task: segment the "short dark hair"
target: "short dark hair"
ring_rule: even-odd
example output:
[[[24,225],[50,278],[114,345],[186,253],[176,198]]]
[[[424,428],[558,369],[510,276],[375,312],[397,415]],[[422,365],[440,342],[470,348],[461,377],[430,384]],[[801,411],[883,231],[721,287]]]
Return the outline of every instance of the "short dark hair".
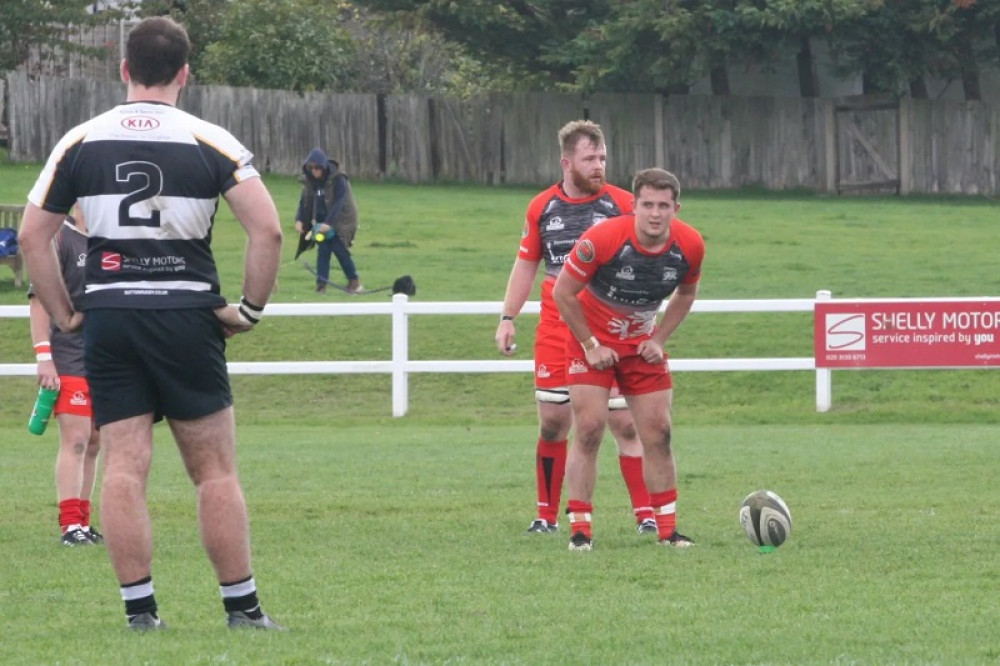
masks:
[[[128,67],[130,78],[140,85],[149,86],[165,85],[171,82],[188,61],[190,50],[190,43],[185,29],[169,17],[159,16],[145,19],[130,32],[127,40],[125,57]]]
[[[672,173],[663,169],[657,168],[648,168],[637,172],[634,177],[632,187],[633,195],[638,198],[640,190],[644,187],[649,187],[658,190],[672,190],[675,202],[679,201],[681,190],[679,179]]]

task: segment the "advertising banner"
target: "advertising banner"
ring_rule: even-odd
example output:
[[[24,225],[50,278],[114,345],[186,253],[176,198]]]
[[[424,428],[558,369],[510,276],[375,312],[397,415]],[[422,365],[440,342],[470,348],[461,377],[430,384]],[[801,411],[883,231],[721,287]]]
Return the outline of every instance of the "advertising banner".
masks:
[[[946,367],[963,368],[1000,366],[1000,299],[916,299],[912,300],[847,300],[816,303],[814,312],[815,340],[815,359],[817,368],[937,368]]]

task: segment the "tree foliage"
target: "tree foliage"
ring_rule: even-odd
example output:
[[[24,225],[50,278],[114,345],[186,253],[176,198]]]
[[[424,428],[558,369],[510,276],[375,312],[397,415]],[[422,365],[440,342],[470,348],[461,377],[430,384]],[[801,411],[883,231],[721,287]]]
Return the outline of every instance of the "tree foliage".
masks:
[[[716,94],[728,94],[728,70],[771,68],[778,60],[798,55],[802,94],[815,94],[811,44],[825,41],[836,58],[836,74],[865,77],[866,89],[898,93],[918,89],[925,76],[962,80],[968,99],[978,97],[978,70],[999,64],[997,43],[1000,38],[1000,3],[995,0],[623,0],[616,2],[597,0],[527,0],[499,3],[488,0],[355,0],[359,4],[375,10],[416,17],[445,38],[459,42],[480,58],[531,74],[548,85],[579,90],[667,92],[684,91],[693,82],[708,77]]]
[[[323,90],[353,90],[356,73],[353,68],[355,49],[353,42],[341,24],[341,11],[335,3],[318,0],[243,0],[229,4],[220,17],[217,40],[207,44],[201,54],[195,76],[200,82],[302,91]]]
[[[442,39],[459,44],[491,73],[509,81],[519,80],[524,86],[540,88],[575,84],[575,63],[564,58],[562,52],[566,45],[583,32],[596,29],[613,15],[613,8],[618,4],[612,0],[560,0],[496,2],[489,0],[356,0],[357,5],[394,16],[399,20],[413,20],[424,29],[432,31]]]
[[[32,48],[38,49],[40,53],[56,50],[92,52],[97,50],[78,46],[67,36],[67,26],[82,26],[120,17],[120,12],[103,12],[96,16],[87,11],[94,4],[85,0],[47,0],[43,3],[36,0],[1,0],[0,5],[0,71],[13,70],[27,61]]]
[[[927,82],[932,78],[960,82],[968,99],[978,99],[980,70],[1000,66],[1000,0],[506,0],[147,0],[137,7],[141,15],[170,13],[187,27],[193,45],[192,68],[198,81],[234,85],[292,89],[379,92],[425,91],[466,94],[484,90],[555,89],[578,91],[685,92],[694,83],[708,78],[715,94],[729,94],[731,75],[769,69],[795,58],[801,95],[820,94],[813,47],[825,43],[834,59],[834,74],[845,78],[862,77],[867,91],[927,96]],[[0,5],[0,67],[11,68],[24,60],[30,44],[60,45],[59,23],[89,21],[83,0],[1,0]]]

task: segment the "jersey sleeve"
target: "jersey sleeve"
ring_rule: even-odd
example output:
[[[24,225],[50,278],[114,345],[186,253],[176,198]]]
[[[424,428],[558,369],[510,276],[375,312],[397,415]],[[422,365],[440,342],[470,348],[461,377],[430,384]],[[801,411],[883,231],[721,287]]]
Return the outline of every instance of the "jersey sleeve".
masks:
[[[620,210],[622,216],[634,213],[634,195],[630,192],[622,188],[611,186],[609,192],[616,205]]]
[[[700,280],[702,263],[704,258],[705,250],[705,246],[703,238],[697,230],[683,222],[681,237],[682,250],[689,265],[690,269],[681,282],[683,284],[692,284],[696,283]]]
[[[52,152],[28,195],[28,201],[46,211],[64,214],[68,213],[77,199],[77,195],[72,186],[73,181],[70,172],[76,153],[79,151],[86,134],[85,126],[79,126],[63,136]]]
[[[239,183],[260,175],[252,164],[253,154],[228,132],[218,127],[205,124],[195,136],[206,161],[211,165],[217,175],[219,192],[224,193]]]
[[[544,193],[537,196],[531,201],[527,210],[519,244],[518,258],[528,261],[541,261],[543,254],[540,221],[547,199]]]

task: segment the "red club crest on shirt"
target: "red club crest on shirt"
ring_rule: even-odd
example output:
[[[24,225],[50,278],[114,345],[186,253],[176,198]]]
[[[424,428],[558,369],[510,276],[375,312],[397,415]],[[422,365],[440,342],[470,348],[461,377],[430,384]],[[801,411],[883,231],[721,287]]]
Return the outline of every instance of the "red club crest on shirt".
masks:
[[[596,253],[593,245],[590,240],[583,240],[578,243],[576,251],[577,258],[582,262],[589,263],[593,261]]]

